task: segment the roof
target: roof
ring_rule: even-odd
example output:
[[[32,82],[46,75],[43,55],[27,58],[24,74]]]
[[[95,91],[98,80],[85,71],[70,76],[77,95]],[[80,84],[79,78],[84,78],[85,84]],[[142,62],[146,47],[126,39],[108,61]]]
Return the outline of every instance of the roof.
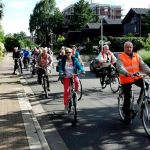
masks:
[[[143,8],[130,8],[137,14],[146,14],[148,10],[149,9]]]
[[[108,24],[123,24],[121,22],[123,21],[120,19],[105,19],[107,25]]]
[[[145,15],[147,13],[148,9],[146,8],[131,8],[126,15],[122,21],[122,23],[126,22],[124,21],[128,19],[126,18],[128,18],[133,14],[141,15]]]
[[[88,28],[91,29],[99,29],[101,25],[101,23],[87,23]]]

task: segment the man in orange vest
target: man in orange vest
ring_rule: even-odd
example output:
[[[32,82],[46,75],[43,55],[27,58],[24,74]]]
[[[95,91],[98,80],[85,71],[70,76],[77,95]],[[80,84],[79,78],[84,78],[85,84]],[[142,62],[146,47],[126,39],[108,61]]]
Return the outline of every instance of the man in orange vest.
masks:
[[[150,73],[150,69],[143,61],[141,57],[137,53],[133,52],[133,44],[129,41],[128,41],[124,43],[124,52],[119,55],[117,62],[117,68],[119,72],[120,84],[121,82],[123,92],[124,94],[124,98],[123,111],[125,116],[125,120],[124,120],[126,124],[129,124],[131,120],[131,117],[129,117],[131,112],[130,107],[130,93],[132,84],[134,84],[142,88],[143,86],[143,80],[141,76],[138,76],[134,77],[133,75],[138,72]],[[148,83],[146,83],[147,91],[148,89]],[[140,92],[139,99],[140,99],[141,94]]]

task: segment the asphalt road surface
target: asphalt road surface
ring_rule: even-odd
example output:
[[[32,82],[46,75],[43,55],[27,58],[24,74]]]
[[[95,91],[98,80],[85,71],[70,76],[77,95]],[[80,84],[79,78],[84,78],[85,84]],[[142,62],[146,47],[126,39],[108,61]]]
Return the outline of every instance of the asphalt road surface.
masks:
[[[64,114],[63,97],[63,86],[60,81],[57,82],[58,77],[58,73],[55,72],[55,69],[52,70],[52,74],[50,78],[50,88],[51,90],[48,98],[46,99],[43,94],[42,86],[37,84],[37,76],[32,76],[29,71],[24,70],[24,77],[28,83],[28,85],[34,93],[34,99],[30,102],[40,102],[44,111],[46,112],[45,115],[38,117],[38,120],[49,145],[51,150],[61,150],[65,149],[74,150],[127,150],[146,150],[150,149],[150,140],[147,136],[143,128],[141,120],[139,116],[136,117],[133,122],[130,126],[125,125],[120,119],[118,112],[117,105],[117,99],[118,93],[114,94],[111,91],[109,86],[102,90],[100,87],[99,78],[96,78],[94,73],[89,72],[89,67],[86,67],[86,76],[81,78],[83,89],[83,95],[82,99],[78,102],[78,122],[76,126],[72,126],[71,120],[69,116]],[[137,87],[134,93],[139,93],[139,89]]]

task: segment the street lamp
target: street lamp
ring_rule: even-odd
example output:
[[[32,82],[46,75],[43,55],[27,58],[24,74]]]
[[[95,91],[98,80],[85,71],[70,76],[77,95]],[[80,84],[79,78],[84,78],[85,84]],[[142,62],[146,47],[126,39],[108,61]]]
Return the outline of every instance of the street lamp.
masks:
[[[50,45],[52,51],[53,49],[53,32],[51,30],[49,36],[50,34]]]
[[[101,51],[103,48],[103,43],[104,45],[103,36],[103,20],[105,17],[109,17],[107,16],[108,8],[106,7],[105,6],[104,11],[105,15],[100,17],[101,23],[101,39],[99,43],[101,43]]]
[[[103,16],[101,19],[101,51],[103,48]]]

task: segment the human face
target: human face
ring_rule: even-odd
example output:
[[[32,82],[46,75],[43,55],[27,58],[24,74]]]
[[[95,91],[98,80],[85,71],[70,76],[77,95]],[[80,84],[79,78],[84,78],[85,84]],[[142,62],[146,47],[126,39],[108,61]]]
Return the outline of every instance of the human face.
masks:
[[[130,42],[126,42],[124,46],[124,52],[128,55],[132,55],[133,49],[133,44]]]
[[[69,52],[66,52],[67,57],[72,56],[72,52],[71,51],[67,51]]]

